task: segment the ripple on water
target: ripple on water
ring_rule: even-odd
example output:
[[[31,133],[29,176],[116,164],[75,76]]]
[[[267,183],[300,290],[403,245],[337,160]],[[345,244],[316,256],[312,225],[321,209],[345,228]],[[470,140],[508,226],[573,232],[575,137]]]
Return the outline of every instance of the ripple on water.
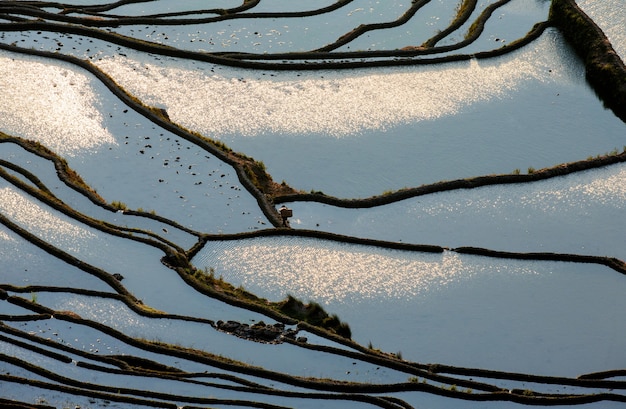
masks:
[[[85,240],[92,239],[97,236],[93,233],[56,216],[14,189],[10,187],[0,188],[0,212],[17,223],[26,228],[49,243],[53,243],[58,246],[62,245],[71,251],[79,251],[85,244]]]
[[[530,49],[519,54],[514,58],[503,58],[494,63],[472,61],[448,64],[445,69],[426,67],[406,67],[382,69],[375,72],[348,70],[293,73],[285,72],[251,72],[246,70],[205,65],[187,66],[179,62],[148,61],[138,53],[128,52],[128,57],[113,56],[97,61],[98,66],[118,81],[122,86],[151,104],[167,106],[170,117],[177,122],[208,135],[241,135],[247,137],[276,132],[294,135],[320,133],[335,137],[353,137],[366,130],[384,130],[392,126],[435,119],[457,113],[464,107],[477,102],[505,98],[529,81],[547,81],[545,72],[555,64],[551,57],[545,58]],[[548,81],[554,81],[557,76],[555,72]]]
[[[53,63],[36,58],[0,51],[0,87],[4,96],[0,99],[0,130],[12,135],[23,136],[37,141],[59,153],[72,156],[76,151],[92,150],[100,146],[115,144],[114,138],[102,124],[102,115],[99,110],[97,97],[93,89],[92,79],[76,70],[66,63]]]
[[[448,252],[435,254],[384,249],[314,239],[286,237],[282,238],[263,238],[234,242],[211,242],[199,253],[194,262],[198,266],[214,267],[217,276],[223,275],[226,280],[236,285],[240,284],[258,295],[272,299],[281,299],[288,294],[325,303],[355,303],[367,301],[409,300],[469,280],[483,270],[467,266],[458,254]]]

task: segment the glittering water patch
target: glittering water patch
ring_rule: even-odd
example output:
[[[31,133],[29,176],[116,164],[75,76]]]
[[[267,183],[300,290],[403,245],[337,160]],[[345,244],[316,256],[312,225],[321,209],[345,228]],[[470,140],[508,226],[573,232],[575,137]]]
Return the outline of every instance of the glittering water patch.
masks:
[[[3,94],[0,100],[0,129],[9,134],[26,137],[37,141],[57,152],[70,156],[78,151],[93,150],[99,147],[116,143],[113,137],[102,125],[102,115],[99,110],[97,98],[90,78],[64,64],[58,63],[54,64],[44,63],[38,59],[15,55],[0,50],[0,88]]]
[[[602,203],[606,205],[611,205],[618,208],[626,208],[626,185],[624,182],[626,179],[626,168],[622,168],[615,173],[607,175],[605,178],[597,178],[592,180],[587,183],[582,183],[569,188],[573,192],[580,192],[589,200]]]
[[[199,267],[214,268],[216,275],[223,275],[225,280],[244,287],[262,296],[278,299],[290,294],[307,299],[326,302],[352,303],[367,300],[408,300],[438,291],[448,286],[461,283],[486,270],[466,266],[458,254],[447,252],[439,254],[415,253],[310,239],[290,238],[264,238],[235,242],[209,243],[193,261]]]
[[[9,236],[6,232],[0,230],[0,241],[5,242],[15,242],[15,240],[14,238]]]
[[[237,134],[251,136],[274,132],[292,134],[319,133],[336,137],[352,136],[367,130],[383,130],[395,125],[430,120],[457,113],[463,107],[472,103],[505,97],[531,79],[544,81],[549,63],[532,51],[527,51],[515,58],[508,58],[495,62],[472,62],[456,63],[434,69],[428,67],[392,68],[374,71],[310,72],[297,73],[248,71],[200,64],[186,67],[178,62],[150,61],[135,53],[127,53],[130,58],[117,56],[104,58],[97,62],[98,66],[117,80],[120,84],[152,105],[165,106],[172,120],[208,135],[216,136]],[[560,76],[555,71],[551,81]]]
[[[11,187],[0,188],[0,210],[3,214],[47,241],[56,245],[63,243],[66,247],[72,251],[78,251],[85,245],[84,241],[87,239],[92,239],[96,237],[94,234],[80,227],[62,219],[46,210]]]

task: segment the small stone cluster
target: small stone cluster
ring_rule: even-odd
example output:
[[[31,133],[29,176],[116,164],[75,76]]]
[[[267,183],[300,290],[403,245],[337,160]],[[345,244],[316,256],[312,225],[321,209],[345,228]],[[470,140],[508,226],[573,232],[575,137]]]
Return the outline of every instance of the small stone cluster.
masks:
[[[285,338],[291,339],[300,342],[305,343],[308,339],[304,337],[296,337],[298,330],[290,328],[285,328],[285,324],[281,323],[276,323],[272,325],[260,321],[252,325],[230,320],[225,322],[220,320],[216,322],[215,327],[217,330],[237,336],[241,338],[257,342],[275,344],[282,343]]]

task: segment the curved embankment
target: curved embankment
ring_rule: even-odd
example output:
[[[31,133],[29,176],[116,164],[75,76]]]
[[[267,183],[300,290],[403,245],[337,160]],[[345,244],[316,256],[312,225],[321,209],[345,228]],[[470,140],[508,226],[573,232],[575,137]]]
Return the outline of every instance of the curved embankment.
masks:
[[[574,0],[553,0],[550,12],[550,20],[562,33],[583,60],[586,68],[586,78],[608,107],[621,119],[626,122],[626,66],[614,49],[601,29],[579,8]]]
[[[504,258],[522,260],[571,262],[604,265],[626,276],[626,263],[614,257],[545,252],[535,252],[531,253],[498,251],[484,248],[470,247],[447,248],[435,245],[404,243],[361,238],[314,230],[286,229],[269,229],[235,234],[207,235],[203,236],[193,248],[187,253],[191,260],[204,246],[209,241],[222,241],[250,239],[260,237],[285,236],[304,238],[315,238],[323,240],[397,250],[432,253],[441,253],[448,251],[464,254],[478,255],[493,258]]]
[[[473,54],[450,55],[430,58],[422,58],[427,54],[434,54],[459,48],[472,42],[479,37],[482,28],[494,10],[509,0],[501,0],[490,7],[479,16],[474,24],[476,28],[471,31],[466,39],[459,44],[443,47],[425,47],[377,52],[338,53],[324,52],[311,52],[269,55],[259,55],[236,53],[229,55],[192,52],[135,39],[110,32],[93,29],[90,25],[104,23],[100,20],[73,18],[74,23],[82,22],[83,26],[75,24],[59,24],[39,20],[32,22],[21,21],[8,24],[0,24],[1,31],[23,31],[36,30],[76,34],[99,39],[138,50],[156,54],[246,68],[286,69],[290,70],[305,69],[356,68],[370,66],[386,66],[420,64],[428,64],[488,58],[511,52],[529,43],[541,35],[549,25],[545,22],[537,24],[526,36],[503,47],[494,50]],[[214,155],[221,160],[234,167],[242,184],[254,196],[265,215],[275,227],[282,226],[282,221],[273,205],[287,200],[274,201],[275,198],[287,197],[297,192],[287,185],[275,183],[261,164],[246,156],[234,152],[224,145],[187,130],[171,122],[165,113],[155,108],[146,106],[125,91],[111,78],[88,61],[67,55],[17,47],[13,45],[0,44],[0,49],[61,60],[74,64],[92,73],[126,104],[158,125],[196,144]],[[345,58],[377,58],[394,56],[393,60],[378,61],[374,60],[336,61]],[[275,59],[287,60],[298,59],[305,59],[307,63],[270,62]],[[148,19],[153,23],[162,22],[159,18]],[[103,200],[91,200],[102,206]],[[257,58],[267,60],[259,63],[254,62]],[[296,200],[307,200],[302,195]],[[402,197],[394,194],[388,197]],[[314,64],[314,60],[324,60]],[[50,13],[46,13],[46,17],[50,17]],[[373,202],[379,201],[374,197]],[[141,214],[146,217],[152,216]]]
[[[96,20],[80,18],[73,24],[66,24],[41,20],[33,21],[17,21],[10,23],[0,23],[0,32],[26,32],[30,31],[63,33],[98,39],[140,51],[166,56],[206,62],[221,65],[249,69],[296,70],[349,69],[369,67],[383,67],[431,64],[462,61],[466,61],[474,58],[481,59],[502,55],[520,48],[537,38],[550,24],[546,22],[537,23],[526,36],[499,48],[476,53],[447,55],[424,58],[425,55],[447,52],[461,48],[475,41],[480,35],[485,24],[495,10],[511,0],[500,0],[484,10],[474,23],[466,39],[457,44],[438,47],[411,47],[407,48],[375,51],[354,51],[348,52],[312,51],[266,54],[257,54],[240,52],[212,53],[185,50],[161,44],[145,41],[108,31],[96,29],[90,26]],[[378,27],[358,27],[323,49],[331,50],[346,43],[346,39],[354,39],[367,31]],[[146,20],[146,24],[155,24],[174,23],[171,21],[154,18]],[[107,20],[105,26],[116,25]],[[401,17],[397,23],[388,24],[400,24],[404,22]],[[279,18],[287,13],[276,13]],[[254,16],[246,14],[246,19]]]
[[[250,165],[258,165],[252,159],[233,153],[227,148],[177,126],[158,110],[144,105],[128,94],[104,73],[88,62],[73,57],[31,50],[26,53],[60,59],[81,66],[96,75],[115,94],[127,104],[157,124],[195,143],[237,169],[240,180],[256,198],[261,207],[276,227],[280,225],[274,204],[289,201],[313,200],[344,207],[369,207],[382,205],[412,197],[447,190],[473,188],[492,184],[515,183],[534,181],[619,162],[626,160],[626,153],[611,155],[537,171],[527,175],[510,175],[488,176],[438,183],[411,189],[406,189],[387,195],[358,200],[343,200],[319,194],[285,194],[272,189],[272,184],[276,185],[260,166],[255,166],[252,172]],[[253,297],[243,297],[234,288],[216,289],[213,282],[207,283],[204,276],[196,277],[196,270],[188,262],[197,248],[188,252],[163,250],[170,254],[163,261],[178,272],[184,280],[206,294],[249,309],[256,310],[284,322],[289,320],[285,315],[293,317],[289,312],[269,307]],[[440,252],[445,250],[438,246],[412,245],[381,242],[318,232],[296,231],[285,229],[277,229],[257,234],[261,235],[278,234],[288,234],[368,245],[416,251],[431,251]],[[343,323],[333,322],[330,328],[349,337],[349,328]],[[250,235],[219,236],[220,240],[244,238]],[[68,170],[62,167],[65,171],[58,174],[66,182]],[[259,184],[258,178],[264,178],[270,183],[264,186]],[[78,190],[89,195],[89,189],[81,186]],[[604,260],[594,260],[593,262],[607,265]],[[50,152],[46,152],[45,156],[55,156]],[[6,47],[16,52],[17,47]],[[38,151],[37,147],[31,147],[33,151]],[[210,239],[207,235],[201,241]],[[97,197],[93,202],[100,202]]]
[[[0,160],[0,178],[4,179],[22,191],[60,212],[88,226],[106,233],[152,246],[161,250],[171,258],[185,251],[173,242],[163,239],[151,232],[138,229],[117,226],[101,220],[97,220],[79,212],[69,206],[56,197],[36,176],[16,165]],[[0,143],[15,143],[34,154],[53,162],[60,180],[70,187],[81,193],[97,204],[101,205],[111,211],[116,211],[109,205],[104,205],[104,201],[92,189],[88,187],[74,171],[68,167],[66,162],[40,145],[9,136],[0,131]],[[4,171],[4,167],[10,168],[33,183],[36,187],[26,183],[21,179]],[[134,236],[133,233],[139,233],[139,236]]]
[[[419,196],[441,192],[462,189],[469,189],[493,185],[515,184],[538,181],[566,175],[573,173],[602,167],[626,161],[626,151],[619,153],[612,153],[590,159],[562,164],[553,167],[536,170],[527,174],[510,174],[481,176],[450,181],[444,181],[412,188],[406,188],[387,194],[359,199],[344,199],[326,195],[320,192],[312,193],[281,194],[274,197],[274,203],[278,204],[290,202],[316,202],[344,208],[369,208],[384,205]]]
[[[462,26],[470,17],[474,11],[479,0],[463,0],[462,4],[458,8],[456,17],[454,18],[446,28],[436,33],[434,36],[422,43],[422,47],[434,47],[437,43]]]
[[[267,198],[276,192],[293,191],[290,187],[274,182],[261,163],[245,155],[234,152],[223,144],[211,140],[197,133],[188,130],[172,122],[164,111],[144,104],[118,85],[112,78],[88,61],[72,56],[11,46],[0,43],[0,48],[8,51],[53,59],[70,63],[84,69],[93,75],[100,81],[117,97],[125,104],[157,125],[195,144],[234,168],[242,185],[255,197],[260,208],[271,223],[275,226],[282,226],[282,220],[276,210]],[[50,152],[42,146],[34,144],[43,151]],[[102,201],[95,198],[94,203],[103,205]],[[86,191],[93,198],[95,194]]]
[[[508,401],[528,405],[573,405],[603,401],[626,401],[624,395],[610,392],[575,395],[545,395],[528,390],[504,389],[499,381],[493,385],[473,381],[467,377],[513,380],[543,384],[571,385],[583,388],[606,388],[610,391],[626,388],[623,381],[599,381],[593,378],[624,375],[622,370],[583,376],[578,379],[547,377],[407,362],[393,356],[381,355],[351,343],[349,339],[335,340],[362,353],[342,349],[306,344],[297,344],[303,347],[336,354],[400,370],[405,373],[442,383],[442,386],[426,384],[412,377],[409,382],[377,385],[358,383],[335,382],[331,380],[302,378],[253,367],[202,351],[129,337],[118,331],[93,321],[83,319],[69,312],[55,311],[18,296],[9,296],[7,292],[57,291],[74,292],[90,296],[105,297],[125,302],[131,307],[138,303],[122,286],[107,273],[61,253],[17,226],[12,227],[27,240],[36,243],[44,250],[108,282],[119,295],[71,289],[36,287],[19,288],[6,286],[0,290],[0,299],[33,311],[36,315],[0,316],[1,321],[58,320],[89,327],[142,350],[165,356],[173,356],[242,374],[272,380],[297,387],[304,391],[279,390],[246,383],[245,379],[234,376],[230,380],[243,386],[218,386],[235,391],[290,397],[343,400],[364,403],[383,408],[408,408],[408,404],[395,397],[371,396],[366,394],[416,391],[463,400],[486,401]],[[239,406],[273,408],[277,406],[252,401],[193,397],[125,388],[114,388],[65,377],[14,356],[0,353],[0,360],[24,369],[27,373],[39,375],[38,379],[25,379],[7,372],[0,374],[0,381],[7,383],[26,383],[44,390],[55,390],[71,395],[84,396],[150,407],[177,408],[181,404]],[[72,361],[69,354],[108,365],[99,365],[83,361],[76,362],[76,366],[104,372],[171,380],[194,375],[143,358],[131,356],[103,356],[82,351],[44,338],[36,333],[26,333],[0,322],[0,331],[11,336],[0,336],[1,340],[66,364]],[[584,170],[590,160],[564,166],[563,173],[538,171],[531,175],[510,175],[476,178],[453,182],[442,182],[444,190],[470,188],[499,183],[518,183]],[[462,253],[511,258],[559,260],[581,262],[597,262],[625,272],[624,263],[614,259],[542,253],[506,253],[474,248],[460,248],[452,250]],[[387,243],[316,232],[281,229],[273,229],[257,235],[285,234],[397,248],[398,243]],[[623,154],[593,160],[589,168],[623,161]],[[51,407],[44,405],[25,404],[0,398],[0,407]],[[146,115],[161,125],[170,121],[158,112],[144,106]],[[253,193],[272,210],[272,194],[260,188]],[[436,246],[401,245],[405,250],[426,251],[444,251]],[[22,169],[12,168],[30,181],[44,194],[48,190]],[[321,334],[319,328],[300,322],[299,327],[308,331]],[[159,313],[135,308],[142,316],[165,317]],[[463,375],[458,378],[442,376],[443,373]],[[436,184],[429,187],[435,191],[443,188]],[[457,390],[457,386],[471,388],[465,391]],[[240,177],[254,177],[242,171]],[[402,200],[402,191],[393,200]],[[9,220],[0,220],[3,225],[11,224]],[[168,315],[172,319],[188,318]],[[239,239],[244,235],[236,235],[232,239]],[[220,236],[221,241],[232,237]],[[426,188],[422,194],[430,193]]]
[[[166,26],[205,24],[238,19],[263,19],[308,17],[324,14],[342,8],[355,0],[338,0],[327,6],[321,8],[301,11],[279,12],[264,11],[256,12],[252,9],[260,4],[260,0],[244,0],[240,6],[226,9],[220,8],[180,11],[137,16],[132,16],[104,13],[121,6],[125,3],[134,3],[151,0],[119,1],[111,4],[74,6],[58,3],[46,3],[36,7],[32,4],[22,5],[18,2],[0,6],[0,12],[16,16],[28,16],[57,22],[103,28],[136,25],[152,25],[156,24]],[[206,17],[183,18],[190,15],[211,15]],[[57,13],[49,12],[48,9],[54,9],[61,10]],[[23,21],[23,19],[13,17],[13,21]],[[75,16],[71,14],[79,14],[87,17]]]
[[[281,228],[277,229],[269,229],[230,234],[209,234],[202,236],[196,245],[191,249],[187,253],[190,259],[194,257],[201,248],[209,241],[228,241],[249,239],[259,237],[284,236],[291,236],[305,238],[315,238],[319,239],[352,244],[371,246],[390,249],[434,253],[442,253],[446,248],[436,245],[416,244],[378,240],[338,234],[329,232],[314,230]]]
[[[438,47],[413,47],[409,49],[353,53],[310,52],[267,55],[259,55],[240,53],[218,54],[191,52],[135,39],[108,32],[92,29],[89,25],[111,24],[111,21],[94,20],[72,17],[75,23],[80,22],[84,26],[51,23],[42,21],[2,24],[2,29],[8,31],[20,31],[37,30],[72,33],[100,39],[142,51],[188,59],[195,59],[245,68],[302,69],[356,68],[366,66],[384,66],[439,63],[477,58],[489,58],[510,52],[534,40],[550,25],[556,25],[585,57],[589,80],[620,117],[626,118],[626,71],[623,64],[599,28],[576,5],[572,0],[555,0],[552,4],[549,22],[538,23],[525,37],[498,49],[474,54],[463,54],[417,59],[411,57],[448,51]],[[127,104],[159,125],[199,145],[235,168],[242,183],[256,198],[262,210],[274,226],[281,226],[281,221],[272,205],[292,201],[316,201],[343,207],[370,207],[425,194],[448,190],[468,188],[491,184],[527,182],[611,163],[611,159],[568,164],[563,172],[559,167],[536,172],[531,175],[511,175],[489,176],[446,182],[410,189],[406,189],[387,195],[358,200],[343,200],[315,194],[299,194],[284,184],[280,185],[274,182],[261,166],[250,158],[234,153],[227,148],[177,126],[154,109],[143,105],[125,92],[108,76],[86,61],[56,53],[39,52],[0,44],[0,48],[62,60],[78,65],[95,75]],[[508,2],[501,0],[488,7],[478,18],[464,43],[474,41],[478,36],[482,27],[496,8]],[[338,62],[336,58],[375,58],[379,57],[394,57],[398,59],[383,61],[358,61]],[[271,63],[275,60],[306,59],[306,64]],[[163,22],[157,18],[147,19],[154,23]],[[266,60],[258,65],[252,62],[258,59]],[[320,59],[325,61],[316,64],[311,61]]]
[[[350,327],[334,316],[330,316],[318,305],[314,303],[306,305],[298,300],[290,299],[286,301],[271,303],[206,274],[196,269],[190,264],[186,251],[173,243],[161,241],[156,235],[136,229],[120,228],[111,224],[88,217],[68,206],[53,195],[47,187],[34,175],[18,166],[0,160],[0,177],[6,180],[22,191],[83,224],[112,235],[140,242],[161,249],[165,255],[162,260],[164,264],[178,272],[182,279],[199,292],[222,301],[264,314],[284,323],[295,324],[300,321],[308,322],[328,330],[345,338],[350,338],[351,334]],[[32,234],[0,213],[0,223],[33,244],[50,254],[103,280],[122,296],[122,300],[132,309],[142,315],[154,315],[152,311],[129,293],[119,282],[117,278],[107,272],[85,263]],[[15,137],[10,137],[0,132],[0,143],[15,143],[32,152],[54,162],[57,167],[59,179],[86,195],[91,197],[97,204],[102,205],[90,188],[57,156],[39,145],[30,143]],[[8,173],[2,168],[6,165],[33,183],[35,187]],[[145,233],[148,237],[135,236],[131,233]],[[157,313],[158,317],[164,317],[162,313]]]
[[[603,256],[592,256],[576,254],[558,253],[543,252],[541,253],[527,253],[499,251],[474,247],[460,247],[450,250],[457,253],[477,255],[494,258],[504,258],[522,260],[545,261],[555,261],[581,263],[604,265],[622,274],[626,275],[626,263],[616,258]]]
[[[141,350],[200,363],[232,372],[228,379],[240,385],[220,385],[199,381],[210,387],[262,394],[319,399],[338,399],[350,401],[367,402],[377,407],[397,409],[410,406],[393,404],[382,397],[378,398],[368,394],[416,391],[463,400],[484,401],[509,401],[532,405],[571,405],[603,401],[626,401],[625,396],[615,393],[583,394],[578,395],[542,394],[529,390],[509,389],[473,380],[439,375],[445,372],[488,379],[509,379],[541,384],[568,385],[584,388],[607,388],[618,390],[625,388],[624,382],[538,376],[449,366],[415,364],[410,362],[378,356],[369,356],[340,349],[332,349],[322,346],[310,346],[316,349],[372,363],[441,383],[441,386],[417,381],[417,377],[411,377],[408,382],[375,384],[304,378],[251,366],[200,350],[164,344],[130,337],[115,329],[93,321],[82,319],[71,314],[56,311],[13,297],[5,297],[7,301],[18,304],[37,313],[27,319],[48,320],[54,318],[74,324],[91,328]],[[194,375],[160,363],[136,356],[107,355],[103,356],[46,339],[35,333],[25,332],[0,323],[0,331],[12,336],[2,338],[14,344],[66,364],[73,361],[68,354],[109,365],[109,367],[77,360],[76,366],[102,372],[149,377],[156,379],[179,380],[190,378]],[[172,401],[208,404],[224,404],[225,400],[185,396],[125,388],[110,387],[65,377],[18,358],[0,353],[0,360],[10,363],[40,376],[43,380],[24,379],[7,374],[2,374],[2,380],[8,382],[21,382],[46,389],[60,390],[66,393],[130,403],[137,398],[149,405],[150,400],[158,407]],[[238,375],[249,375],[301,388],[302,392],[269,387],[264,387],[247,381]],[[215,375],[204,373],[201,377],[212,377]],[[258,407],[271,407],[260,403]],[[398,399],[393,399],[397,403],[403,402]],[[57,389],[49,381],[54,382]]]
[[[358,37],[369,31],[392,28],[400,26],[409,21],[417,12],[420,9],[427,4],[431,0],[413,0],[410,7],[397,19],[393,21],[381,23],[362,24],[353,30],[345,34],[333,43],[327,45],[318,49],[317,51],[327,52],[338,48],[349,43]]]

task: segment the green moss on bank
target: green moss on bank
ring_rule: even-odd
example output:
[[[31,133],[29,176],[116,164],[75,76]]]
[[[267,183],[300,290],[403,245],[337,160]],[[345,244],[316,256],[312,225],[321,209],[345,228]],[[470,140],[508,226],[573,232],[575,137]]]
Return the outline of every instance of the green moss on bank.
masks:
[[[320,304],[313,302],[306,304],[290,295],[284,301],[273,302],[260,298],[241,287],[236,287],[224,280],[222,276],[217,277],[213,268],[202,270],[194,268],[185,268],[183,274],[185,279],[200,290],[210,295],[228,302],[239,305],[261,312],[270,313],[276,319],[285,321],[285,317],[293,323],[298,322],[304,322],[335,334],[347,339],[351,339],[351,330],[348,324],[340,321],[337,315],[329,315]]]

